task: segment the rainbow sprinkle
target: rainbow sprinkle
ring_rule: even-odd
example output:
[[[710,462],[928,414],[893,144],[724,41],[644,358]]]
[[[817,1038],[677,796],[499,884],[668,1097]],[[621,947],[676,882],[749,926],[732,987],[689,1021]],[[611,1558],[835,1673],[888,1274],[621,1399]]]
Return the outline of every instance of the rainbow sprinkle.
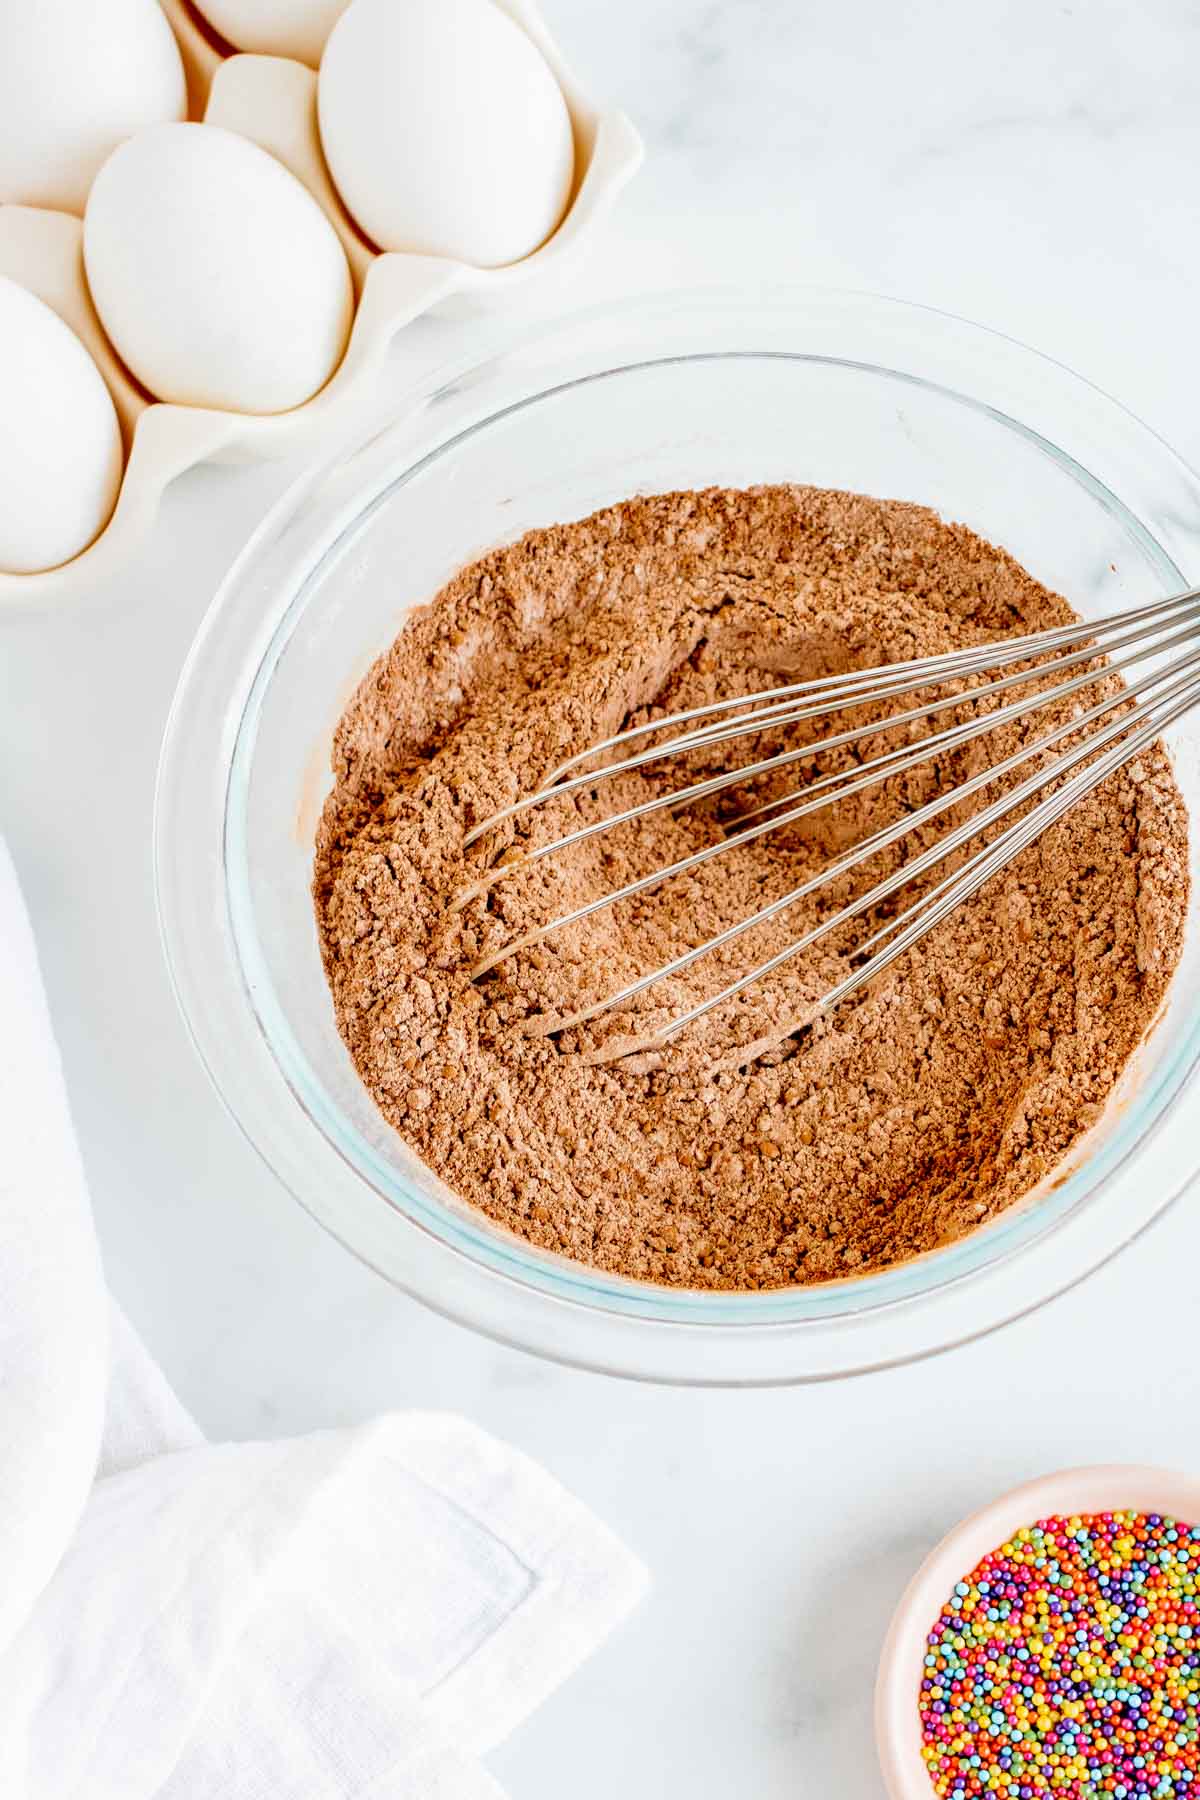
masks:
[[[1045,1800],[1200,1800],[1200,1527],[1155,1514],[1109,1513],[1046,1518],[1018,1531],[957,1583],[928,1638],[919,1700],[924,1758],[936,1794],[946,1800]]]

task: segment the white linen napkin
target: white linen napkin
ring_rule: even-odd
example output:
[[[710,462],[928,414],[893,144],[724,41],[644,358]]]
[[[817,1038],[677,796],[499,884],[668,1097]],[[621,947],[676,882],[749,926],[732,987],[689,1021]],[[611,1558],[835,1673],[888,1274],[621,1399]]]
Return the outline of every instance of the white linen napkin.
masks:
[[[84,1179],[30,929],[6,847],[0,841],[0,1794],[14,1800],[470,1800],[497,1800],[501,1790],[478,1761],[594,1648],[641,1596],[645,1571],[606,1529],[531,1461],[459,1418],[433,1414],[388,1415],[365,1426],[281,1442],[209,1445],[105,1292]]]

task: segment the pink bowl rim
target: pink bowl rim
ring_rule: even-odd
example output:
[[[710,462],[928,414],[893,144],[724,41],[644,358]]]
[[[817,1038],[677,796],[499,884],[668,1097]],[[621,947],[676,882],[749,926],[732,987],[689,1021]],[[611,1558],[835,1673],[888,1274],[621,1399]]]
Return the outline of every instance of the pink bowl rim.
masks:
[[[957,1580],[1018,1527],[1052,1515],[1128,1510],[1166,1515],[1200,1524],[1200,1476],[1154,1466],[1113,1464],[1072,1468],[1041,1476],[1009,1491],[955,1526],[925,1559],[910,1582],[893,1616],[881,1653],[875,1695],[875,1730],[880,1764],[889,1800],[932,1800],[934,1790],[922,1758],[917,1696],[928,1632]]]

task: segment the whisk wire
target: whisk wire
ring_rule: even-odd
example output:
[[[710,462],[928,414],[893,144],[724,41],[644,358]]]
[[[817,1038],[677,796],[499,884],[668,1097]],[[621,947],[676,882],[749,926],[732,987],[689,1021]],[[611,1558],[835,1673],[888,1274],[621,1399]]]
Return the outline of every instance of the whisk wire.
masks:
[[[820,711],[851,703],[849,696],[864,688],[878,687],[878,698],[900,690],[898,685],[911,677],[912,690],[937,680],[1004,666],[1084,641],[1100,642],[1111,632],[1182,609],[1194,609],[1200,601],[1200,589],[1190,589],[1169,598],[1134,609],[951,652],[805,681],[688,709],[632,727],[597,742],[558,765],[533,794],[499,812],[468,834],[468,845],[499,822],[566,790],[561,783],[570,770],[615,748],[695,719],[764,701],[774,704],[806,694],[822,701]],[[682,736],[662,747],[661,754],[675,754],[694,745]],[[613,775],[632,765],[618,763],[596,771],[593,779]],[[703,730],[694,735],[697,743],[708,734]]]
[[[602,910],[646,892],[719,856],[870,788],[929,759],[933,754],[944,754],[1044,707],[1050,699],[1061,700],[1147,657],[1192,640],[1194,633],[1188,627],[1128,656],[1082,674],[1072,680],[926,738],[916,747],[903,745],[867,761],[852,771],[837,771],[739,816],[738,825],[769,811],[775,815],[762,823],[727,835],[677,861],[585,903],[510,942],[479,961],[472,972],[477,977],[560,930],[579,923]],[[527,854],[526,861],[534,861],[669,804],[700,797],[700,790],[713,791],[705,782],[579,828]],[[821,740],[800,754],[811,755],[868,732],[876,736],[881,728],[877,721],[867,728]],[[1026,673],[973,691],[972,699],[1029,681]],[[1046,666],[1045,671],[1095,661],[1091,652],[1079,652]],[[938,806],[939,811],[975,791],[980,782],[953,790]],[[770,759],[727,777],[740,782],[778,762]],[[889,727],[925,717],[931,709],[918,709],[888,721]],[[1112,698],[1106,711],[1143,687],[1144,677]],[[902,821],[904,836],[921,821],[911,816]],[[990,782],[1009,765],[999,765],[985,776]],[[512,863],[495,872],[498,877],[515,872]],[[1134,632],[1124,641],[1135,642],[1144,633]],[[832,879],[830,870],[821,879]]]
[[[911,731],[946,711],[991,700],[1018,687],[1034,691],[812,781],[740,813],[721,838],[571,910],[489,953],[472,970],[479,977],[524,948],[714,859],[1052,705],[1058,708],[1098,681],[1120,681],[1114,691],[859,842],[790,891],[602,999],[545,1026],[551,1036],[617,1009],[823,889],[1035,758],[1041,766],[882,879],[753,968],[658,1029],[650,1041],[662,1045],[852,920],[859,918],[1031,803],[1028,809],[855,948],[858,966],[807,1009],[806,1019],[828,1010],[875,978],[1073,806],[1200,701],[1200,589],[1120,613],[933,657],[818,679],[698,707],[625,729],[560,764],[539,790],[518,800],[468,832],[466,844],[538,806],[661,760],[784,726],[953,684],[953,688],[906,710],[845,727],[813,742],[672,789],[527,850],[487,874],[470,893],[478,893],[529,864],[668,807],[679,810],[709,796],[885,732]],[[679,726],[691,728],[590,771],[583,764]],[[971,677],[1008,669],[980,686],[958,686]],[[1121,673],[1149,659],[1154,665],[1125,682]]]
[[[816,741],[654,796],[632,807],[578,827],[543,844],[523,851],[521,862],[537,862],[616,827],[670,808],[681,808],[742,783],[878,733],[920,720],[962,704],[964,695],[954,693],[885,720],[872,720]],[[719,729],[713,727],[708,735],[673,739],[663,746],[551,787],[547,786],[495,814],[465,835],[464,849],[498,825],[548,801],[595,787],[599,781],[636,770],[661,759],[828,713],[831,705],[824,701],[808,706],[771,708]],[[969,692],[974,702],[1051,673],[1095,661],[1100,652],[1088,647],[1031,671],[1024,669]],[[931,685],[929,680],[909,680],[901,687],[888,687],[880,683],[857,690],[854,700],[839,700],[839,708],[863,705]],[[1156,635],[1161,625],[1147,625],[1114,638],[1109,652]],[[1188,622],[1200,618],[1200,596],[1192,601]],[[994,660],[986,666],[1005,666],[1014,659],[1006,656],[1001,664]],[[511,871],[515,864],[495,872],[497,879]],[[1103,669],[1092,678],[1102,679]],[[972,653],[958,652],[960,659]]]
[[[1049,772],[1038,772],[900,870],[727,987],[671,1021],[656,1036],[662,1043],[771,973],[835,929],[885,899],[1010,812],[1053,779],[1057,779],[1115,737],[1123,736],[1134,721],[1161,702],[1161,697],[1106,727],[1095,739],[1057,759]],[[1051,796],[989,846],[980,851],[952,878],[958,896],[934,916],[917,918],[903,948],[907,948],[1023,848],[1110,773],[1157,739],[1165,725],[1200,700],[1200,653],[1182,660],[1193,672],[1175,685],[1187,689],[1187,696],[1166,721],[1158,718],[1104,760],[1100,773],[1085,768],[1072,785],[1069,799],[1059,807],[1057,794]],[[883,952],[855,974],[852,987],[845,982],[835,991],[841,999],[876,976],[901,950]],[[1086,724],[1086,718],[1065,726],[1007,763],[1008,767]],[[781,908],[777,906],[730,928],[730,938]],[[582,1017],[595,1017],[618,1002],[615,996]],[[669,964],[644,984],[650,985],[674,968]],[[723,941],[718,937],[698,951],[703,955]],[[922,913],[933,896],[927,896],[912,909]],[[821,1011],[834,1003],[827,995],[816,1004]],[[986,871],[975,879],[967,874],[986,865]],[[999,764],[987,777],[1005,771],[1007,764]],[[793,903],[801,894],[797,889],[784,903]],[[959,878],[968,877],[959,889]]]
[[[874,978],[1008,863],[1069,810],[1071,806],[1144,749],[1149,748],[1165,730],[1200,701],[1200,680],[1192,679],[1184,696],[1162,716],[1153,719],[1131,739],[1113,748],[1096,770],[1083,770],[1070,787],[1044,801],[979,857],[976,868],[964,867],[898,919],[859,948],[861,954],[917,912],[921,914],[893,942],[823,996],[818,1006],[827,1011]]]

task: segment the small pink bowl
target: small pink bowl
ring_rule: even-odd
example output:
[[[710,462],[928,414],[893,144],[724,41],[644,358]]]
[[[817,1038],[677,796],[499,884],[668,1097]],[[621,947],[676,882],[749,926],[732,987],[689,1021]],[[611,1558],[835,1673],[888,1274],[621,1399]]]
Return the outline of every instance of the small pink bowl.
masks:
[[[922,1742],[918,1697],[928,1636],[956,1582],[1015,1530],[1049,1516],[1128,1510],[1173,1516],[1191,1523],[1200,1523],[1200,1478],[1154,1467],[1114,1465],[1063,1470],[1020,1486],[960,1523],[934,1549],[912,1579],[895,1613],[882,1650],[877,1681],[875,1714],[878,1752],[886,1789],[892,1800],[932,1800],[934,1790],[921,1755]]]

